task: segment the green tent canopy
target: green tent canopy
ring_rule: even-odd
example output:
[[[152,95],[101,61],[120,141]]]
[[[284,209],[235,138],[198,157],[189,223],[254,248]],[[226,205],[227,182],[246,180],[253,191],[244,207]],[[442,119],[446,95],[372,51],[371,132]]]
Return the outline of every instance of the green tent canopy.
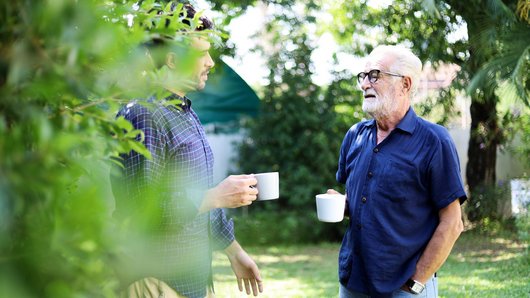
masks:
[[[242,116],[255,117],[258,113],[260,101],[257,95],[247,83],[232,69],[223,61],[219,61],[214,70],[210,74],[206,86],[203,90],[187,94],[192,101],[192,106],[198,115],[203,124],[229,124],[237,123]]]

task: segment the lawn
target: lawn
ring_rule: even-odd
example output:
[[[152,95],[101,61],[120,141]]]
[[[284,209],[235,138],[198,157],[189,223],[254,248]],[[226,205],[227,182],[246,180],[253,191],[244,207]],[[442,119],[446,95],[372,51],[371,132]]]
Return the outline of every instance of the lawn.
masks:
[[[493,297],[530,297],[530,265],[528,258],[524,258],[524,246],[514,241],[512,236],[498,236],[494,237],[470,231],[464,233],[458,241],[449,259],[439,272],[439,291],[440,297],[478,297],[482,298]],[[260,266],[265,288],[262,297],[338,297],[337,257],[340,244],[327,243],[318,245],[258,247],[246,247],[247,251],[251,254]],[[239,292],[227,258],[221,253],[214,253],[214,276],[216,292],[218,297],[247,297],[247,295]]]

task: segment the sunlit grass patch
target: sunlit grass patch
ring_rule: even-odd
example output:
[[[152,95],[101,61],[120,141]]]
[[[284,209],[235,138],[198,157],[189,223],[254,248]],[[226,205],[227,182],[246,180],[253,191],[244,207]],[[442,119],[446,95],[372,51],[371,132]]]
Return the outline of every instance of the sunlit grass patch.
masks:
[[[337,261],[340,244],[323,244],[319,245],[295,246],[250,247],[246,249],[260,267],[265,289],[262,297],[336,297],[338,293],[338,282]],[[214,253],[214,280],[217,297],[247,297],[246,293],[239,292],[236,280],[230,268],[230,263],[222,253]]]

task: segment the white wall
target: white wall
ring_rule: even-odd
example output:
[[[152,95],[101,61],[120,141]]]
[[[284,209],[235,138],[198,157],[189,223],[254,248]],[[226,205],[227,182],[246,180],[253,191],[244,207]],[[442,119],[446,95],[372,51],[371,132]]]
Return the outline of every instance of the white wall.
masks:
[[[237,148],[235,143],[242,140],[242,133],[232,134],[219,134],[207,133],[207,139],[213,152],[214,156],[214,185],[226,178],[229,171],[234,169],[234,159],[237,153]]]

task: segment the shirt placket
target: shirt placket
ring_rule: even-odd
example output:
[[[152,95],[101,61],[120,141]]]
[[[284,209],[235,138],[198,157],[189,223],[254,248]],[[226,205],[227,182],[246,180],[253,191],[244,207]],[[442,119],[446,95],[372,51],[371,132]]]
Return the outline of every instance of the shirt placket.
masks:
[[[203,151],[205,156],[206,164],[207,168],[208,186],[212,186],[213,182],[213,154],[209,145],[207,141],[205,133],[201,126],[198,118],[195,113],[191,110],[189,111],[188,111],[190,119],[193,123],[193,124],[200,136],[201,141],[203,146]]]
[[[355,225],[354,227],[356,231],[355,236],[354,253],[357,257],[362,253],[361,250],[362,245],[361,245],[363,229],[365,229],[365,219],[367,211],[365,210],[369,207],[370,193],[370,189],[372,188],[375,164],[376,162],[376,156],[380,149],[380,145],[375,145],[375,139],[373,136],[377,134],[374,128],[374,132],[370,134],[370,138],[367,143],[370,144],[369,150],[370,151],[365,158],[369,158],[367,169],[363,169],[364,173],[360,173],[364,178],[363,186],[360,192],[360,196],[357,201],[357,205],[355,217]]]

